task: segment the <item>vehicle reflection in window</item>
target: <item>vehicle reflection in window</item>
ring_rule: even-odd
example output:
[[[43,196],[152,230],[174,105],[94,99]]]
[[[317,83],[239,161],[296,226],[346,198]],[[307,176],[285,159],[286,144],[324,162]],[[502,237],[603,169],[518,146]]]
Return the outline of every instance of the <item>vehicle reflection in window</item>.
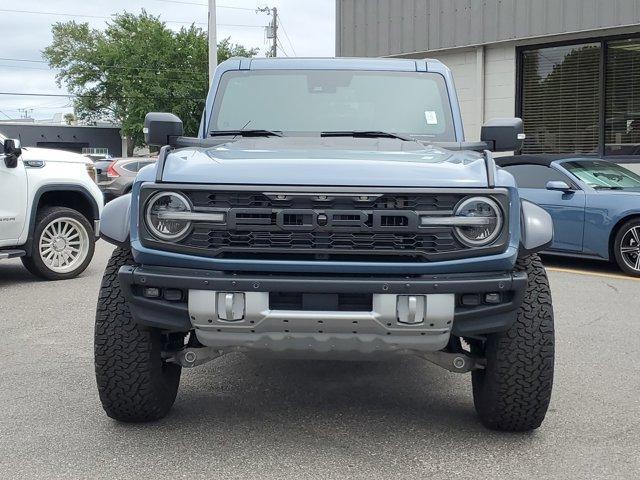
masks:
[[[640,191],[640,176],[616,164],[608,162],[583,160],[584,161],[575,161],[563,162],[562,166],[582,181],[593,188],[598,189]]]

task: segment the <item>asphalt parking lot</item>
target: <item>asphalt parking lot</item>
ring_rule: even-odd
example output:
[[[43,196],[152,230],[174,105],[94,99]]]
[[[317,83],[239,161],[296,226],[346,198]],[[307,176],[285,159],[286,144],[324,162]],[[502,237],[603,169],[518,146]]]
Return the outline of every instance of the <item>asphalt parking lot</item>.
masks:
[[[532,434],[503,434],[486,431],[474,416],[470,377],[452,374],[415,358],[389,363],[318,363],[253,359],[234,354],[184,373],[181,388],[173,413],[163,421],[148,425],[121,425],[107,418],[100,407],[93,377],[92,338],[94,308],[101,274],[112,248],[99,241],[95,259],[83,276],[72,281],[49,283],[34,280],[16,260],[0,262],[0,478],[190,478],[296,478],[452,479],[457,478],[637,479],[640,471],[640,374],[640,282],[600,264],[548,259],[556,317],[557,348],[555,385],[551,407],[544,425]]]

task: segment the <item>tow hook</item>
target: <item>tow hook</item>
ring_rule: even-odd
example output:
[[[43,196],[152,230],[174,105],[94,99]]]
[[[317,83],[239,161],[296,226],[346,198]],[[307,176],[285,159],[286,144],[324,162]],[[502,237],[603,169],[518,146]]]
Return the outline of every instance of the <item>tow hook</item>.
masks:
[[[485,368],[486,363],[485,359],[475,357],[462,353],[452,353],[439,351],[437,352],[424,352],[416,355],[449,371],[456,373],[465,373],[473,370]]]
[[[166,360],[167,362],[176,363],[186,368],[190,368],[204,364],[229,352],[228,351],[208,347],[203,347],[199,348],[186,348],[177,352]]]

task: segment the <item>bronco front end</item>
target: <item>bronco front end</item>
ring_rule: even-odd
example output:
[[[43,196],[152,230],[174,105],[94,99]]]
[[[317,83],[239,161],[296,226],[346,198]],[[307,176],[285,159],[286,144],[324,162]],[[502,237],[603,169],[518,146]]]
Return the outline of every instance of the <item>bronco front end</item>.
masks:
[[[513,177],[496,168],[490,150],[515,150],[523,138],[521,120],[496,120],[483,127],[482,142],[465,143],[451,73],[439,62],[406,60],[330,60],[232,59],[218,67],[197,138],[182,137],[182,123],[171,114],[150,113],[144,124],[148,144],[162,146],[157,164],[141,171],[130,194],[108,204],[103,215],[101,236],[117,245],[102,284],[96,320],[96,372],[101,400],[108,415],[122,421],[147,421],[163,417],[173,405],[182,367],[194,367],[230,352],[324,359],[382,359],[400,355],[416,355],[456,373],[472,372],[476,410],[485,426],[506,430],[528,430],[540,426],[548,406],[553,376],[553,312],[546,274],[535,252],[552,240],[551,218],[537,206],[519,199]]]

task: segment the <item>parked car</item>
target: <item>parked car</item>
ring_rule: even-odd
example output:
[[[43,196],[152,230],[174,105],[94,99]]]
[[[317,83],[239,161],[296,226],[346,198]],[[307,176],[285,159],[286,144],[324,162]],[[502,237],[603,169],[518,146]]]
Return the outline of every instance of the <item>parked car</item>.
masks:
[[[549,253],[613,261],[629,275],[640,276],[640,176],[621,166],[605,160],[585,157],[542,155],[521,155],[497,158],[495,162],[515,177],[521,197],[539,205],[549,212],[553,219],[554,229],[554,242],[547,250]]]
[[[0,259],[20,257],[24,265],[31,273],[49,280],[67,279],[79,275],[91,263],[103,205],[102,194],[95,182],[95,170],[93,164],[82,155],[63,151],[29,147],[20,148],[19,141],[0,137],[3,152],[0,156]]]
[[[115,159],[108,164],[107,168],[102,168],[97,175],[98,186],[103,193],[106,201],[130,192],[134,180],[137,174],[140,169],[155,162],[157,158],[148,157],[132,158],[125,158]]]
[[[519,149],[523,137],[521,119],[491,120],[482,130],[483,142],[464,143],[461,115],[450,70],[438,61],[398,59],[231,59],[219,65],[209,94],[198,139],[182,137],[182,121],[170,113],[148,113],[144,127],[146,144],[163,147],[156,166],[140,170],[131,193],[106,204],[101,234],[117,246],[105,270],[97,307],[95,337],[95,367],[100,398],[107,415],[125,422],[153,421],[166,415],[175,401],[182,368],[197,366],[229,352],[332,359],[364,358],[381,360],[400,355],[416,355],[456,373],[472,372],[474,406],[487,427],[518,432],[539,427],[545,415],[552,390],[554,355],[553,310],[546,272],[535,252],[552,242],[552,219],[541,207],[518,199],[515,181],[506,171],[497,170],[490,151]]]
[[[109,157],[110,158],[92,159],[91,156],[85,155],[85,156],[93,161],[97,176],[97,181],[100,181],[101,175],[106,175],[106,171],[111,163],[113,162],[113,158]]]

